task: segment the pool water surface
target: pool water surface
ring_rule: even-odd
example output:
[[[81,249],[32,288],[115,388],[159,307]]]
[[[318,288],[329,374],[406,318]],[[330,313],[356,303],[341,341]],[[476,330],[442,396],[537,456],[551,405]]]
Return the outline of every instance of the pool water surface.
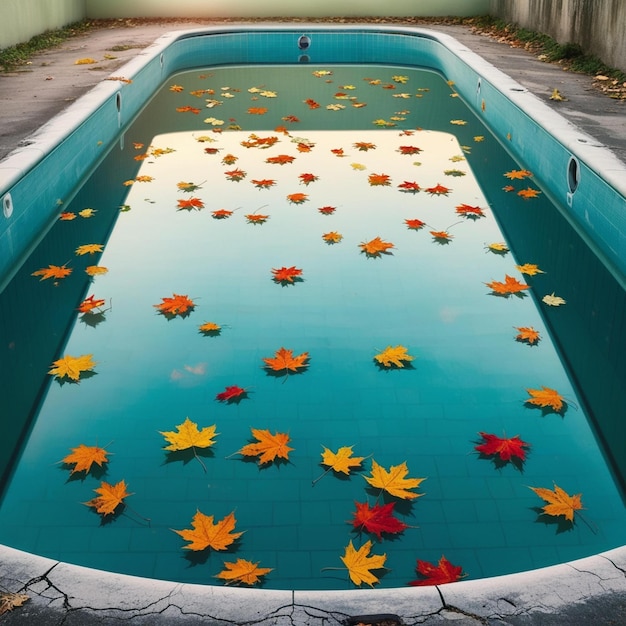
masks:
[[[10,407],[15,416],[32,413],[32,423],[0,507],[0,541],[14,547],[90,567],[175,581],[214,584],[225,563],[243,558],[270,569],[260,583],[266,588],[352,589],[341,559],[350,540],[357,549],[372,540],[371,554],[387,556],[376,586],[397,587],[416,579],[416,560],[436,562],[444,555],[470,578],[499,575],[566,561],[620,545],[626,516],[617,480],[598,443],[596,413],[617,410],[617,403],[595,408],[575,384],[580,376],[568,365],[553,329],[571,308],[571,286],[549,262],[566,246],[572,256],[585,247],[527,170],[513,160],[438,73],[404,67],[305,66],[212,68],[179,74],[167,82],[69,205],[59,205],[59,219],[2,296],[2,307],[16,316],[4,326],[5,344],[41,399],[31,408],[18,389]],[[189,529],[197,510],[219,521],[233,513],[239,537],[225,550],[191,550],[175,530]],[[252,428],[289,435],[289,458],[262,464],[239,453],[252,439]],[[357,503],[390,504],[405,530],[378,534],[352,525]],[[202,428],[215,426],[214,444],[194,451],[168,453],[163,432],[172,432],[188,418]],[[541,513],[545,503],[529,487],[553,489],[557,485],[583,501],[572,522]],[[376,464],[388,469],[404,464],[414,484],[405,498],[383,493],[366,481]],[[484,433],[526,441],[524,456],[507,462],[476,452]],[[112,515],[99,515],[88,503],[103,480],[114,485],[124,480],[130,494]],[[62,460],[79,444],[106,448],[108,463],[75,474]],[[47,374],[57,358],[89,354],[95,363],[76,382]],[[348,474],[326,470],[321,453],[348,446],[363,461]],[[272,370],[266,363],[281,347],[308,356],[295,370]],[[546,219],[550,214],[550,229],[535,228],[537,257],[530,257],[514,235]],[[554,389],[563,399],[562,409],[533,406],[529,390]],[[411,358],[388,368],[374,358],[388,347],[402,346]],[[180,314],[164,315],[157,306],[178,295],[192,301]],[[36,272],[51,265],[72,269],[67,277],[46,279]],[[506,276],[524,286],[518,292],[497,293]],[[89,295],[104,301],[89,313],[76,312]],[[33,368],[39,331],[46,363]],[[362,245],[378,238],[391,246],[369,253]],[[295,268],[292,280],[276,280],[274,270]],[[537,341],[518,338],[524,327],[539,332]],[[217,398],[231,386],[245,390],[239,397]],[[87,266],[105,267],[107,272],[89,279]],[[542,300],[549,295],[564,298],[559,307]],[[605,301],[623,297],[616,283]]]

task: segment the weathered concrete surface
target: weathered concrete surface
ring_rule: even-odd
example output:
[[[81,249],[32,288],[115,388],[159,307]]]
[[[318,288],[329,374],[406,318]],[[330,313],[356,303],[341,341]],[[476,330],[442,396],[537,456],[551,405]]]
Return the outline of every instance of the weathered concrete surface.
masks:
[[[596,55],[609,65],[626,71],[626,3],[622,0],[491,0],[490,14],[533,31],[541,32],[549,35],[561,44],[571,42],[579,44],[586,52]]]

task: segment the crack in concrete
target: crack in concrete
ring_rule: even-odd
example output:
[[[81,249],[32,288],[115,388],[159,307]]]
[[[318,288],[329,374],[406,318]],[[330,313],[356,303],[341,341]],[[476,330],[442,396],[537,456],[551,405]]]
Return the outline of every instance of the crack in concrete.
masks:
[[[600,554],[599,557],[603,558],[613,565],[613,567],[622,573],[626,578],[626,570],[617,565],[616,563],[605,555]]]

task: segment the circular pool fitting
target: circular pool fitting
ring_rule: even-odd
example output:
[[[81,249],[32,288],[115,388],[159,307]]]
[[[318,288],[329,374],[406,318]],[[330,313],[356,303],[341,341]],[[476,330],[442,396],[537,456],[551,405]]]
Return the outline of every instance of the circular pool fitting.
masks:
[[[308,49],[311,43],[311,40],[309,36],[305,35],[301,35],[298,40],[298,47],[300,50],[304,50]]]
[[[568,163],[567,168],[567,184],[570,195],[571,194],[575,193],[579,185],[580,179],[580,165],[578,160],[573,156],[571,156]]]
[[[303,54],[298,57],[298,62],[301,63],[308,63],[310,62],[310,58],[309,55]]]
[[[6,193],[2,199],[2,206],[4,215],[7,219],[11,217],[13,212],[13,203],[12,198],[10,193]]]
[[[481,91],[481,86],[482,84],[480,76],[477,81],[476,94],[479,95],[480,95]]]
[[[118,128],[121,127],[121,117],[122,99],[121,92],[118,91],[115,98],[115,101],[118,114]]]

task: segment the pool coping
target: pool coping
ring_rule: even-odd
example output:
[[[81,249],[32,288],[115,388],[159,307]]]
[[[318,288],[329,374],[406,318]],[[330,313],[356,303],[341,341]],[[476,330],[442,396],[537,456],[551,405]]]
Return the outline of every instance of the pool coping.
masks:
[[[469,623],[507,623],[514,624],[583,623],[579,621],[548,622],[545,615],[569,615],[573,611],[582,614],[602,601],[603,611],[614,601],[622,608],[626,603],[626,546],[574,561],[536,570],[492,578],[464,581],[436,587],[389,589],[360,589],[352,591],[308,591],[245,589],[187,584],[142,578],[84,568],[0,546],[0,585],[9,591],[30,594],[29,603],[2,617],[6,623],[70,624],[117,623],[123,619],[132,619],[134,623],[166,624],[171,622],[229,624],[340,624],[353,615],[396,614],[406,624],[429,624],[446,617]],[[0,174],[18,175],[32,167],[60,137],[73,131],[81,122],[84,113],[118,92],[119,84],[103,81],[34,134],[30,145],[13,153],[0,163]],[[512,99],[532,115],[544,116],[554,133],[576,153],[606,172],[617,182],[616,188],[626,195],[626,165],[588,135],[547,107],[539,98],[524,88],[512,92]],[[358,29],[405,33],[423,32],[441,41],[455,52],[497,76],[505,88],[516,90],[519,84],[449,35],[420,28],[358,25]],[[181,36],[255,28],[250,25],[202,28],[176,31],[163,35],[114,75],[130,76]],[[276,26],[264,24],[262,30],[324,30],[320,25],[286,24]],[[326,27],[335,30],[337,25]]]

